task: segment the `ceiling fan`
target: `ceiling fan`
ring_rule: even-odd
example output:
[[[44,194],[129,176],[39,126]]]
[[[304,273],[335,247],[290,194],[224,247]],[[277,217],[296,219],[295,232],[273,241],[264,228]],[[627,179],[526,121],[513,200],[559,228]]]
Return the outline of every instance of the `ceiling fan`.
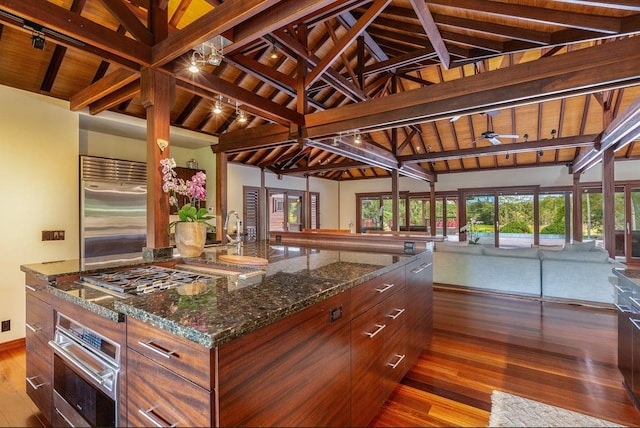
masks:
[[[519,138],[519,135],[511,134],[499,134],[488,130],[484,132],[475,140],[471,143],[473,144],[477,143],[480,139],[485,139],[492,143],[490,144],[497,145],[501,144],[500,138],[510,138],[515,139]]]

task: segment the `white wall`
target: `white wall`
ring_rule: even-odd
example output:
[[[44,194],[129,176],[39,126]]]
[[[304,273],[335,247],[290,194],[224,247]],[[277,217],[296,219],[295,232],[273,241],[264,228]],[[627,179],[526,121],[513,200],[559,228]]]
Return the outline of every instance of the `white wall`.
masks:
[[[25,336],[25,277],[19,266],[25,264],[68,259],[77,259],[79,235],[78,190],[78,114],[69,111],[68,103],[48,97],[0,86],[0,150],[2,154],[2,166],[0,174],[3,201],[0,216],[2,231],[0,242],[0,320],[11,320],[11,331],[0,334],[0,343],[11,341]],[[41,241],[42,230],[65,230],[65,241]]]

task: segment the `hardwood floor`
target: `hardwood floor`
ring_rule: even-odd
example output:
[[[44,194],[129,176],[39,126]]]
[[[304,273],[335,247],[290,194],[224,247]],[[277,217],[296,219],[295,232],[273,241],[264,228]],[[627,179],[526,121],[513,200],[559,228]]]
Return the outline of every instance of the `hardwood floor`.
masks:
[[[640,414],[631,403],[621,383],[621,376],[617,368],[617,317],[614,311],[530,300],[437,289],[434,294],[434,336],[428,349],[394,392],[374,421],[373,426],[487,426],[489,419],[491,391],[495,389],[631,426],[640,426]],[[25,393],[25,352],[24,347],[0,352],[0,426],[40,427],[37,410]]]
[[[617,313],[611,310],[601,309],[476,293],[436,290],[434,294],[434,334],[431,344],[392,395],[374,421],[374,426],[488,426],[491,391],[496,389],[549,404],[631,426],[640,426],[640,414],[632,404],[622,384],[622,377],[617,368]]]

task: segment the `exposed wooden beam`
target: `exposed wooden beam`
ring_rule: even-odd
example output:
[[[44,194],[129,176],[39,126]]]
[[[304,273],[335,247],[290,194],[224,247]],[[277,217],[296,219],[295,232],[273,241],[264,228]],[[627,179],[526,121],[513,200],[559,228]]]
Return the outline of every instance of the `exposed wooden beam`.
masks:
[[[427,5],[424,0],[409,0],[410,3],[431,43],[443,66],[447,69],[449,68],[451,61],[449,53],[440,33],[430,12]]]
[[[59,33],[65,36],[93,46],[112,54],[114,59],[118,57],[144,65],[149,64],[151,57],[151,49],[146,45],[116,32],[55,4],[45,0],[31,0],[27,1],[17,0],[0,0],[0,9],[27,19]],[[79,47],[71,43],[67,42],[66,46]]]
[[[488,13],[499,16],[517,16],[524,20],[528,20],[533,22],[551,24],[612,34],[619,32],[621,27],[621,20],[615,17],[563,11],[563,10],[529,6],[498,2],[485,1],[481,2],[474,0],[429,0],[429,3],[434,4],[462,9],[470,11]]]
[[[153,37],[151,32],[132,12],[122,0],[100,0],[100,2],[116,19],[121,25],[139,41],[149,46],[153,45]]]
[[[218,144],[212,147],[213,153],[231,153],[248,150],[254,150],[260,148],[265,148],[283,144],[283,142],[290,143],[297,141],[298,136],[291,136],[288,127],[272,124],[256,127],[248,128],[220,135]]]
[[[388,96],[383,99],[374,99],[356,104],[339,107],[325,112],[316,112],[305,116],[307,127],[306,137],[315,139],[355,129],[370,131],[402,126],[451,117],[457,114],[479,113],[488,109],[510,107],[613,88],[637,84],[640,80],[640,38],[634,37],[571,52],[559,56],[543,58],[533,62],[518,64],[509,67]]]
[[[450,150],[442,152],[433,152],[402,156],[398,156],[397,160],[403,164],[421,162],[434,162],[490,155],[502,155],[526,152],[537,151],[541,149],[560,149],[574,147],[594,147],[598,134],[591,135],[557,138],[549,140],[532,141],[495,145],[465,149]]]
[[[77,111],[105,96],[121,88],[138,79],[141,74],[124,69],[116,69],[98,81],[71,96],[70,101],[70,111]]]
[[[325,56],[305,78],[305,86],[309,87],[324,74],[334,61],[366,28],[384,9],[392,0],[375,0],[367,9],[363,16],[358,19],[357,24],[347,30],[346,34],[342,36],[339,43],[335,44]]]
[[[640,96],[632,103],[607,126],[601,135],[600,146],[590,151],[585,151],[580,154],[573,163],[572,173],[581,173],[585,172],[591,167],[600,162],[603,158],[603,154],[609,150],[618,150],[624,147],[640,137]]]

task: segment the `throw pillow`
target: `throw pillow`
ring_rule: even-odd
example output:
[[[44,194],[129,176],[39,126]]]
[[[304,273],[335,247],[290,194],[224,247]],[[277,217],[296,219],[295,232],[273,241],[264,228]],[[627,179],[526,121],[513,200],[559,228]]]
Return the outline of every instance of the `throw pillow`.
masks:
[[[564,251],[590,251],[594,249],[595,247],[595,240],[590,240],[592,241],[585,241],[583,242],[575,241],[569,244],[565,245]]]

